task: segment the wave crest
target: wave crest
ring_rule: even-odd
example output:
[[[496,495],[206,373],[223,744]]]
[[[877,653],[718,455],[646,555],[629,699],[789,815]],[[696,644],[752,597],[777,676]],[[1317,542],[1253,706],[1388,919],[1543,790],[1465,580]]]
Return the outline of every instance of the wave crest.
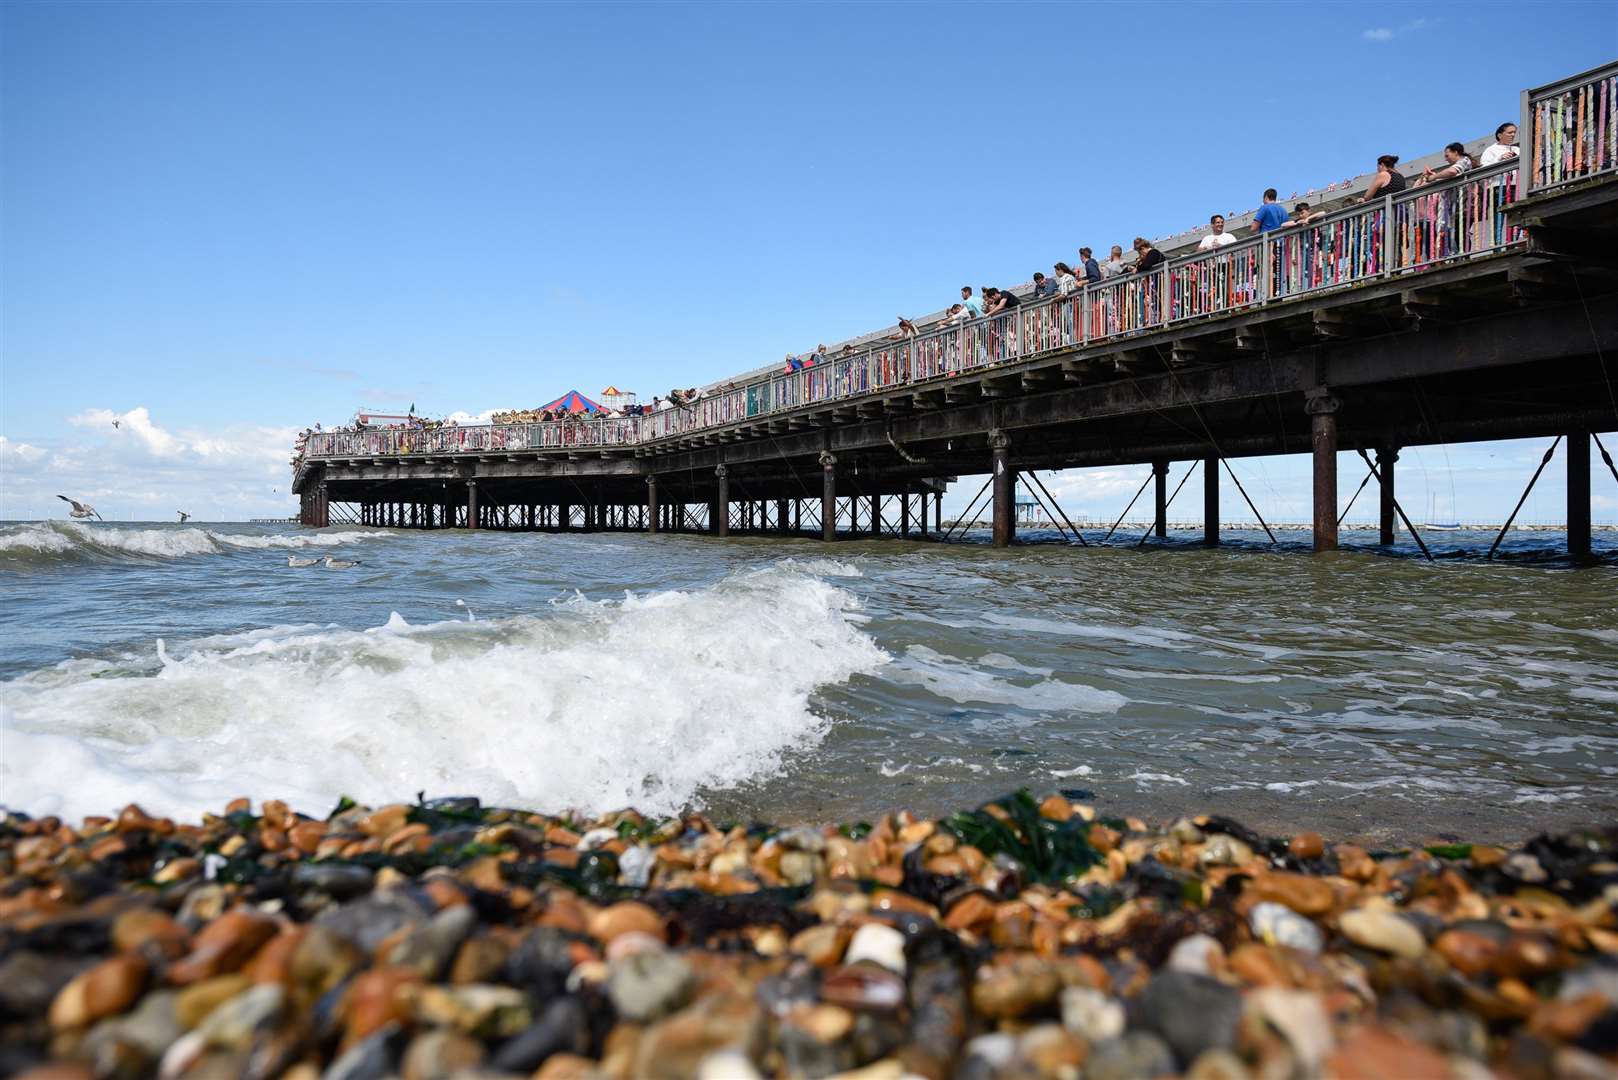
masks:
[[[632,804],[648,812],[672,812],[699,802],[703,791],[727,789],[778,773],[791,754],[815,744],[830,725],[809,706],[812,691],[885,663],[887,657],[858,627],[857,599],[823,580],[787,568],[739,572],[711,587],[596,602],[574,597],[538,613],[496,620],[412,625],[398,615],[368,630],[284,626],[176,644],[116,663],[71,661],[2,684],[0,798],[29,812],[84,814],[135,799],[156,813],[197,813],[241,794],[280,794],[315,812],[344,794],[372,803],[396,800],[418,790],[475,794],[495,803],[600,811]]]
[[[0,528],[0,568],[19,570],[74,561],[168,560],[248,550],[333,547],[388,533],[376,531],[340,531],[300,534],[239,534],[192,526],[144,528],[57,521],[23,523]]]

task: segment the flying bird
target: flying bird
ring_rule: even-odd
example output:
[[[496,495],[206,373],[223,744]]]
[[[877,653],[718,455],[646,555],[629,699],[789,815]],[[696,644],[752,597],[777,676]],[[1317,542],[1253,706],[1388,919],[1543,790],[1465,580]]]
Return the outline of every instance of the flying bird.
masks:
[[[324,561],[326,567],[332,569],[347,569],[360,565],[360,560],[339,560],[327,555]]]
[[[295,568],[312,566],[321,560],[317,557],[303,558],[292,555],[288,555],[287,566]]]
[[[71,504],[72,508],[69,515],[72,519],[86,519],[93,517],[99,520],[104,520],[93,507],[62,495],[57,495],[58,498]]]
[[[179,523],[184,523],[189,520],[191,515],[189,513],[182,511],[176,511],[179,519]]]
[[[121,425],[121,421],[119,419],[115,419],[112,421],[112,425],[115,429],[119,429]]]

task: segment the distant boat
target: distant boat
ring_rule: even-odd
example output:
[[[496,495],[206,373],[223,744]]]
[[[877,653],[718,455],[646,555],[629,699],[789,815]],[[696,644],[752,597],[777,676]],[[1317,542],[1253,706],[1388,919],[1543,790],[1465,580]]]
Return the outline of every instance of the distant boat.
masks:
[[[1463,527],[1457,522],[1436,522],[1430,520],[1423,525],[1427,529],[1437,531],[1458,531]],[[1435,511],[1436,497],[1429,493],[1429,518],[1436,516]],[[1454,500],[1452,491],[1452,505]]]

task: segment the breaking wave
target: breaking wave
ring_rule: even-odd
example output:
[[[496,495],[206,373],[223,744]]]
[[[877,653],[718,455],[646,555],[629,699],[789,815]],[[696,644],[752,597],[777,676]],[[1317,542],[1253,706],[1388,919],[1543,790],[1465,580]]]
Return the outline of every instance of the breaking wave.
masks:
[[[139,561],[168,560],[257,549],[329,548],[387,534],[379,531],[330,531],[302,534],[240,534],[197,527],[135,527],[56,521],[15,524],[0,528],[0,569],[20,570],[75,561]]]
[[[136,800],[152,812],[176,814],[216,810],[235,795],[282,796],[308,812],[323,812],[342,794],[371,803],[397,800],[416,791],[475,794],[501,804],[598,811],[632,804],[647,812],[672,812],[701,801],[701,794],[777,775],[790,756],[815,745],[831,724],[809,704],[812,691],[882,665],[887,657],[862,630],[857,600],[847,592],[792,567],[737,572],[707,588],[599,601],[575,596],[534,613],[501,619],[411,625],[397,615],[369,630],[292,625],[210,637],[115,658],[70,660],[0,684],[0,801],[29,812],[83,815]]]

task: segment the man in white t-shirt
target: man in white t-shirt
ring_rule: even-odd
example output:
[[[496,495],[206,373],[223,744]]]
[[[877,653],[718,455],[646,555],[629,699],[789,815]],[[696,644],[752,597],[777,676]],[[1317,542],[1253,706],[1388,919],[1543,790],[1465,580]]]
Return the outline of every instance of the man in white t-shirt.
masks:
[[[1479,160],[1479,167],[1488,167],[1517,157],[1520,151],[1516,145],[1518,130],[1516,123],[1506,122],[1498,127],[1495,134],[1495,143],[1484,150]]]
[[[1209,251],[1235,242],[1236,238],[1232,235],[1225,232],[1225,218],[1221,215],[1215,214],[1210,219],[1211,232],[1198,243],[1198,251]]]

